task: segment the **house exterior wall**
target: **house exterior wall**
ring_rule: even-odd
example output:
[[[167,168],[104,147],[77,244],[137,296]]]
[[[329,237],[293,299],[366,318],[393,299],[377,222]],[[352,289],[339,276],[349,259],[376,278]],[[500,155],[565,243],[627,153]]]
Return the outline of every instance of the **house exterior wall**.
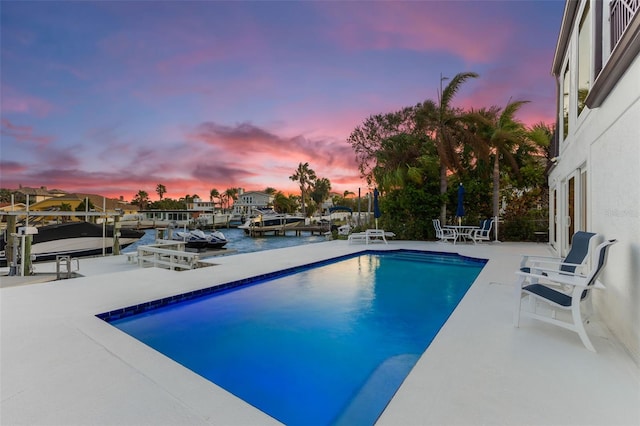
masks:
[[[242,215],[251,214],[253,208],[267,208],[273,201],[273,196],[264,192],[254,191],[247,192],[244,192],[239,195],[238,199],[233,206],[233,214]]]
[[[640,363],[640,59],[635,45],[631,59],[612,87],[593,108],[586,107],[578,116],[576,109],[577,101],[577,79],[573,76],[567,89],[563,84],[564,70],[577,70],[577,57],[578,23],[586,0],[574,3],[573,16],[568,16],[566,7],[562,32],[556,53],[553,70],[558,79],[558,131],[559,145],[556,166],[549,172],[549,186],[557,195],[557,207],[551,211],[550,221],[555,221],[557,232],[551,230],[550,241],[559,255],[565,254],[569,244],[569,214],[574,215],[573,229],[597,232],[607,239],[617,239],[618,243],[611,248],[607,265],[600,279],[608,289],[594,293],[594,305],[598,315],[625,346],[639,365]],[[569,129],[565,137],[563,133],[563,95],[569,92],[573,109],[569,117]],[[569,179],[576,177],[574,191],[576,199],[573,210],[569,210]],[[604,64],[610,57],[605,45],[602,53]],[[605,35],[608,30],[605,10],[603,22]],[[595,1],[591,1],[592,8],[598,5]],[[591,83],[598,75],[594,71]],[[594,45],[599,40],[594,36]]]

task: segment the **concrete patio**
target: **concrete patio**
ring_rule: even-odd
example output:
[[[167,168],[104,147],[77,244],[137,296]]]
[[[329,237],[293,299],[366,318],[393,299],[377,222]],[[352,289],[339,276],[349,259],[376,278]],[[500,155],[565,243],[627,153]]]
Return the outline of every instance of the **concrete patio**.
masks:
[[[7,277],[0,278],[1,336],[0,423],[8,425],[34,424],[59,425],[250,425],[279,424],[275,420],[203,378],[95,317],[98,313],[251,276],[371,248],[384,250],[401,248],[453,252],[490,260],[485,268],[393,398],[379,420],[379,425],[640,425],[640,369],[596,317],[586,328],[598,353],[586,350],[576,333],[524,318],[519,329],[512,327],[513,283],[521,253],[549,255],[546,244],[524,243],[452,244],[392,241],[387,245],[349,244],[345,241],[329,241],[305,246],[212,258],[213,267],[177,272],[153,268],[141,269],[127,263],[124,256],[80,260],[80,272],[84,277],[52,282],[27,284]],[[51,264],[36,266],[38,272],[50,272]]]

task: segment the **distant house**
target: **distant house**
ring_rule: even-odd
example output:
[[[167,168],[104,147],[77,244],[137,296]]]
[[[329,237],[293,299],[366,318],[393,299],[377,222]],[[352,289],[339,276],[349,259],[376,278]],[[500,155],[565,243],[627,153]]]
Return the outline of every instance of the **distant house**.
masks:
[[[199,198],[195,198],[189,203],[187,203],[187,210],[193,210],[203,212],[208,212],[213,213],[215,210],[215,203],[212,201],[206,201]]]
[[[254,209],[271,207],[273,204],[274,196],[264,192],[256,191],[251,191],[245,192],[241,191],[238,196],[238,198],[233,205],[233,216],[246,216],[251,214]]]
[[[13,203],[15,204],[7,203],[0,203],[0,211],[3,212],[23,211],[26,210],[26,204],[22,203]]]
[[[51,198],[65,195],[65,191],[55,190],[48,190],[44,185],[39,188],[24,187],[20,186],[20,188],[16,191],[28,197],[29,204],[34,204]]]
[[[554,148],[554,165],[548,173],[550,192],[550,243],[559,254],[566,254],[571,244],[571,236],[578,230],[597,232],[607,239],[617,238],[620,242],[611,249],[608,265],[601,280],[608,287],[607,291],[595,292],[595,302],[599,315],[640,363],[640,323],[638,315],[640,304],[640,106],[640,2],[636,0],[579,0],[567,1],[551,70],[557,79],[558,93],[557,135]]]
[[[101,212],[105,211],[113,213],[119,212],[128,214],[137,212],[138,208],[137,206],[127,203],[121,200],[109,198],[95,194],[73,193],[44,200],[30,206],[30,210],[36,211],[55,210],[59,210],[61,205],[65,204],[71,207],[74,212],[80,205],[88,200],[88,204],[93,207],[93,211]]]

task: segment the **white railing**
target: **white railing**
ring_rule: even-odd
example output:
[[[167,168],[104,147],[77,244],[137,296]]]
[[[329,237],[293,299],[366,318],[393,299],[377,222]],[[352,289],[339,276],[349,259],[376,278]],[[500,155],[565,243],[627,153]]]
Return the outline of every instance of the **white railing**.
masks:
[[[177,242],[173,244],[164,242],[160,242],[156,244],[138,247],[135,259],[140,267],[152,266],[155,267],[167,267],[171,270],[190,269],[194,269],[200,266],[200,258],[198,253],[184,251],[184,243]],[[135,260],[131,256],[130,261]]]
[[[613,51],[622,36],[632,20],[634,16],[640,9],[640,0],[614,0],[610,2],[610,17],[611,43],[611,51]]]

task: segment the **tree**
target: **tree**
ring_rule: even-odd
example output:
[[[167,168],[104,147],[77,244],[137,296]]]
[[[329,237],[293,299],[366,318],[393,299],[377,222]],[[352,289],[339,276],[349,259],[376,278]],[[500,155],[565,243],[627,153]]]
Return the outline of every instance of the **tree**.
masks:
[[[465,115],[461,109],[453,108],[452,103],[454,97],[464,82],[471,78],[477,78],[479,74],[471,72],[465,72],[455,75],[443,90],[442,83],[447,78],[441,78],[441,85],[438,95],[438,103],[428,100],[418,107],[417,118],[418,127],[422,128],[435,143],[440,163],[440,193],[443,198],[441,206],[440,217],[441,222],[445,224],[447,211],[445,195],[448,185],[448,171],[460,171],[459,149],[465,133],[464,125]]]
[[[347,140],[351,145],[356,155],[356,158],[361,176],[370,184],[374,181],[373,171],[376,165],[377,154],[384,140],[397,135],[405,133],[410,134],[416,132],[416,120],[415,116],[416,110],[412,107],[406,107],[401,110],[390,113],[373,115],[367,118],[362,125],[356,127]]]
[[[309,163],[308,162],[304,163],[299,163],[298,167],[293,175],[289,177],[292,181],[298,181],[301,192],[301,198],[302,212],[303,216],[306,216],[306,211],[305,202],[307,198],[307,194],[309,193],[311,183],[316,180],[316,175],[314,171],[309,167]]]
[[[167,191],[165,185],[161,184],[157,184],[156,188],[156,192],[161,200],[162,200],[164,195]]]
[[[331,189],[331,184],[328,178],[317,178],[312,184],[310,196],[313,201],[319,206],[329,197]]]
[[[481,123],[481,136],[492,151],[493,155],[493,169],[492,173],[493,193],[492,200],[493,210],[493,214],[496,220],[499,214],[500,184],[500,157],[506,160],[516,174],[519,174],[519,166],[514,155],[518,147],[527,143],[527,137],[524,125],[514,117],[517,112],[527,101],[509,101],[503,110],[495,106],[488,109],[482,109],[475,115]],[[497,236],[497,225],[496,227],[496,238]]]
[[[210,201],[214,203],[214,199],[218,199],[220,204],[221,204],[221,197],[220,193],[216,188],[212,188],[210,191],[209,196],[210,194]],[[215,202],[214,205],[215,207]]]
[[[75,211],[80,212],[96,210],[94,205],[90,199],[83,199],[80,204],[76,207]]]
[[[191,194],[186,194],[184,197],[179,200],[180,201],[184,202],[187,207],[190,203],[191,205],[196,199],[200,199],[199,195],[197,194],[189,195]]]
[[[425,135],[416,135],[403,133],[393,136],[382,141],[380,148],[376,154],[376,165],[373,171],[373,175],[378,186],[382,191],[403,186],[406,180],[417,165],[418,160],[423,154],[428,146],[422,140]],[[422,178],[413,172],[413,178],[417,183],[421,182]]]
[[[234,204],[238,197],[238,188],[229,188],[227,189],[226,189],[223,195],[224,202],[226,203],[228,209],[229,208],[230,208],[233,200]],[[221,202],[223,202],[222,199]]]
[[[152,202],[148,206],[149,209],[154,210],[186,210],[187,206],[183,199],[176,200],[169,198],[164,198],[164,199]]]
[[[59,209],[62,211],[73,211],[72,205],[68,203],[61,203]],[[62,222],[65,223],[69,221],[69,217],[67,216],[62,216]]]
[[[553,140],[555,132],[555,126],[551,125],[551,126],[543,122],[539,122],[532,125],[527,134],[528,139],[535,145],[538,147],[538,153],[544,156],[548,163],[547,166],[551,164],[551,144]]]
[[[132,204],[137,205],[141,210],[145,210],[149,202],[149,195],[146,191],[142,190],[139,190],[132,201]]]
[[[266,187],[264,191],[265,193],[270,195],[274,195],[278,192],[277,189],[276,189],[272,187]]]
[[[273,206],[274,210],[280,213],[294,213],[298,205],[298,201],[299,197],[295,195],[291,195],[287,196],[283,193],[281,191],[277,191],[274,196]]]

